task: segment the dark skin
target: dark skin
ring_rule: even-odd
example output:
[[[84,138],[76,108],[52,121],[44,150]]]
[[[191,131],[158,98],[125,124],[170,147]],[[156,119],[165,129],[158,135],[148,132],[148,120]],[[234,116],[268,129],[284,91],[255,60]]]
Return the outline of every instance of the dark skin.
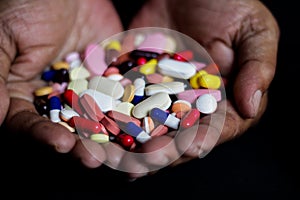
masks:
[[[74,50],[82,51],[86,45],[92,41],[102,40],[115,33],[122,31],[120,21],[109,1],[60,1],[53,3],[30,0],[32,1],[2,1],[0,5],[0,21],[3,27],[0,31],[1,40],[0,47],[0,74],[1,79],[0,90],[4,97],[0,109],[0,121],[6,120],[7,127],[21,134],[27,134],[43,143],[53,147],[59,153],[71,153],[82,161],[85,166],[93,168],[101,165],[105,160],[111,163],[114,168],[122,169],[132,178],[144,176],[150,171],[154,172],[167,165],[174,166],[205,155],[216,146],[243,134],[246,130],[257,123],[265,111],[267,104],[267,92],[276,71],[276,60],[279,36],[279,29],[275,19],[266,7],[258,1],[228,0],[188,0],[184,1],[176,0],[149,0],[142,8],[134,18],[129,28],[152,26],[167,27],[181,32],[193,38],[206,48],[220,69],[221,74],[228,79],[230,93],[227,99],[221,102],[215,114],[202,118],[199,126],[179,133],[175,138],[170,134],[151,140],[142,146],[141,152],[151,152],[160,148],[159,154],[151,154],[138,159],[109,145],[99,145],[90,141],[80,140],[66,129],[58,124],[54,124],[38,115],[32,103],[32,91],[43,84],[39,79],[39,74],[47,64],[59,60],[67,53]],[[224,124],[220,125],[218,120],[213,120],[210,124],[210,117],[223,119],[226,113]],[[60,20],[64,18],[69,20]]]

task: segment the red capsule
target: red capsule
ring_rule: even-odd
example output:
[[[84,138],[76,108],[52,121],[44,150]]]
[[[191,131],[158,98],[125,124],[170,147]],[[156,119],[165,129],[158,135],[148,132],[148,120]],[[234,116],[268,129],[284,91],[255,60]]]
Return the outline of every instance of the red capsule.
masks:
[[[181,122],[181,126],[185,128],[189,128],[189,127],[193,126],[200,117],[200,113],[198,109],[194,108],[192,109],[184,115],[184,116]]]
[[[79,96],[73,91],[74,90],[68,89],[64,92],[63,97],[65,102],[71,107],[80,115],[82,116],[83,114],[83,112],[79,103]]]
[[[125,133],[121,133],[123,134],[119,134],[117,138],[118,142],[123,146],[126,147],[130,147],[134,142],[134,138],[132,136]]]
[[[82,117],[75,116],[71,118],[68,123],[70,126],[76,128],[76,129],[84,132],[93,133],[101,133],[99,132],[103,131],[103,125],[98,122],[93,121]]]

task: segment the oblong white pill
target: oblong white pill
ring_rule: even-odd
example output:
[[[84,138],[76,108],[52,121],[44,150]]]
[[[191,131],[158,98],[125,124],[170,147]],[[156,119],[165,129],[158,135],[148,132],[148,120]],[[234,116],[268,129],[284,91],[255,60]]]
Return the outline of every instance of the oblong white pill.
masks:
[[[132,115],[137,118],[139,119],[143,118],[147,116],[150,110],[156,107],[161,109],[163,110],[167,110],[170,106],[172,102],[171,99],[168,94],[164,92],[160,92],[153,95],[142,101],[135,106],[132,111]]]
[[[161,74],[177,78],[186,79],[188,79],[192,77],[196,72],[196,70],[195,66],[187,62],[183,62],[171,59],[163,59],[158,62],[158,70]]]
[[[204,94],[200,96],[199,96],[196,101],[196,106],[198,110],[202,113],[206,114],[210,114],[216,111],[217,107],[217,101],[215,97],[213,95],[209,94]]]
[[[97,91],[110,96],[114,98],[114,99],[118,99],[122,97],[124,93],[124,88],[121,84],[120,82],[113,80],[103,76],[95,76],[91,78],[88,85],[88,89],[90,89],[97,90]]]
[[[69,109],[63,108],[65,109],[60,110],[60,118],[61,118],[65,121],[67,121],[71,119],[71,118],[75,116],[79,116],[79,114],[75,111],[73,109]]]
[[[147,96],[149,96],[160,92],[164,92],[170,94],[177,94],[183,92],[185,88],[184,89],[184,84],[183,82],[175,81],[173,82],[167,82],[155,84],[149,85],[145,87],[145,92]]]
[[[113,97],[103,93],[96,90],[91,89],[87,89],[81,93],[79,97],[81,97],[85,94],[90,95],[95,101],[100,108],[102,112],[106,112],[112,110],[116,107],[116,102],[114,98]]]

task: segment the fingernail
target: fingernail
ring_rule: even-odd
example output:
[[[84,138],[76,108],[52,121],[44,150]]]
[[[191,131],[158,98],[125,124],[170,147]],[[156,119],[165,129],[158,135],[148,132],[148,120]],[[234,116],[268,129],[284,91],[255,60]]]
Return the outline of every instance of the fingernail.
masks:
[[[260,103],[262,95],[262,94],[261,90],[257,90],[252,97],[251,101],[252,105],[252,111],[251,116],[254,117],[257,115],[258,110]]]
[[[204,156],[204,151],[201,149],[200,148],[198,155],[199,158],[203,158]]]

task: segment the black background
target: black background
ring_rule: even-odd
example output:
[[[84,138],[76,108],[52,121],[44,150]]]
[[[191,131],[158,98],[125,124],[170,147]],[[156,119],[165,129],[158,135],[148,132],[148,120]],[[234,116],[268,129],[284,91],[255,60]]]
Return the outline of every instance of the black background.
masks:
[[[0,147],[1,163],[1,194],[8,194],[10,198],[17,195],[27,198],[34,196],[43,199],[80,199],[129,198],[142,199],[146,197],[151,198],[160,198],[163,194],[167,199],[176,198],[198,199],[205,198],[227,198],[238,197],[242,199],[250,198],[255,199],[299,199],[299,163],[298,136],[300,132],[298,128],[299,121],[298,102],[299,80],[298,73],[300,68],[298,59],[299,55],[299,14],[298,7],[291,1],[277,1],[267,0],[263,1],[272,12],[278,21],[281,31],[281,35],[279,47],[277,72],[270,88],[270,98],[267,111],[258,125],[252,128],[239,138],[216,147],[209,155],[200,160],[195,160],[174,168],[166,168],[154,175],[145,177],[129,183],[122,173],[112,170],[105,166],[97,169],[88,169],[82,166],[69,155],[57,154],[41,145],[19,135],[13,135],[1,129],[1,143]],[[130,1],[115,0],[116,7],[120,14],[125,27],[143,1]]]

